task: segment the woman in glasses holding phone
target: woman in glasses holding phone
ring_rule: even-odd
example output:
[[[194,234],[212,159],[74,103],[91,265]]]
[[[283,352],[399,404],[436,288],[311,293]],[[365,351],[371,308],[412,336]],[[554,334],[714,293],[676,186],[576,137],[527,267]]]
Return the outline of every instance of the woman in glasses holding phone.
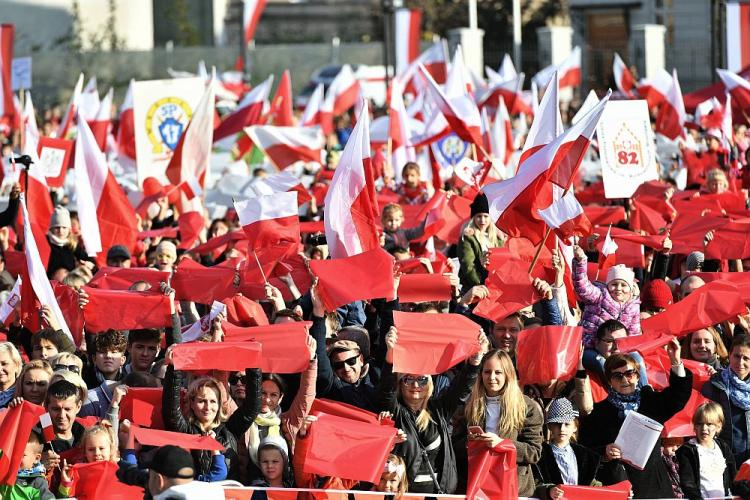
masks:
[[[407,436],[407,440],[396,447],[394,453],[404,458],[410,493],[454,493],[458,483],[455,453],[451,442],[450,421],[457,408],[467,400],[477,376],[481,357],[487,350],[489,342],[484,333],[480,332],[479,337],[480,351],[475,355],[470,357],[446,390],[437,397],[433,397],[434,386],[432,376],[423,374],[396,374],[392,373],[393,351],[398,339],[396,327],[392,327],[386,337],[386,362],[378,389],[379,410],[391,412],[396,427],[403,430]]]
[[[644,469],[640,470],[621,460],[622,456],[620,448],[614,444],[627,413],[635,411],[662,424],[684,408],[691,395],[692,373],[684,367],[680,357],[681,350],[679,342],[674,337],[666,347],[671,364],[668,388],[658,392],[650,386],[638,387],[640,365],[630,354],[614,353],[605,362],[604,369],[606,382],[609,386],[608,397],[594,405],[593,411],[583,420],[579,434],[579,443],[590,448],[602,456],[602,467],[599,477],[606,486],[626,479],[631,482],[635,498],[670,498],[674,496],[667,468],[661,458],[659,446],[654,446]]]

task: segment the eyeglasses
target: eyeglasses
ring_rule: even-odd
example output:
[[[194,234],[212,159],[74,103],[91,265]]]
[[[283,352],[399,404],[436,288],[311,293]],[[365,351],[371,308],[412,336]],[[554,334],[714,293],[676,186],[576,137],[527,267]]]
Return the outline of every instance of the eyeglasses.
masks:
[[[71,365],[57,364],[54,366],[54,370],[65,370],[78,374],[80,374],[80,368],[76,365]]]
[[[612,372],[609,379],[622,380],[625,378],[631,379],[637,375],[637,371],[633,369],[630,369],[623,372]]]
[[[246,381],[246,376],[244,375],[233,375],[229,376],[228,380],[231,385],[235,385],[239,383],[245,385]]]
[[[359,355],[357,355],[352,357],[345,360],[333,362],[331,364],[334,370],[339,370],[343,369],[345,365],[351,366],[355,365],[359,357]]]
[[[419,377],[411,376],[405,376],[401,378],[401,383],[407,386],[413,385],[415,383],[420,387],[425,387],[428,383],[430,379],[426,376],[417,376]]]

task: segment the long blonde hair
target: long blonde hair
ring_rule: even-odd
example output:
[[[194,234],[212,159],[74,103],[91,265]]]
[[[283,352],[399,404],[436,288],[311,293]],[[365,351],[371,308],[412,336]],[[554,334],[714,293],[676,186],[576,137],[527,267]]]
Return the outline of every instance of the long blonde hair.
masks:
[[[424,432],[430,423],[435,423],[427,407],[429,400],[432,396],[434,390],[434,386],[432,378],[430,375],[426,375],[428,382],[426,388],[427,390],[426,397],[422,399],[419,413],[416,418],[415,422],[419,431]],[[402,374],[399,374],[397,380],[397,394],[403,403],[402,386],[403,388],[402,380],[406,375]]]
[[[468,229],[472,229],[474,235],[481,244],[484,238],[487,248],[496,248],[504,246],[504,234],[497,228],[493,222],[490,223],[485,233],[474,223],[474,217],[471,217],[466,224],[464,228],[464,233]]]
[[[474,385],[472,392],[465,406],[465,416],[469,426],[479,426],[483,427],[486,419],[486,391],[482,377],[482,373],[485,363],[493,358],[499,359],[505,379],[505,383],[501,390],[500,397],[501,414],[496,431],[497,436],[506,438],[519,431],[523,428],[527,409],[523,393],[519,385],[514,367],[510,356],[502,350],[495,349],[485,354],[480,364],[480,374]]]

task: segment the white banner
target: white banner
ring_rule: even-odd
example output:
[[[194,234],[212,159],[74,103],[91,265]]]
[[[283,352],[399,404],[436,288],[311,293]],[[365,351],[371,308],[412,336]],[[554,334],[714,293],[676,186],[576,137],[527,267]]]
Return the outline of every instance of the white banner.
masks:
[[[629,198],[642,183],[658,179],[655,144],[650,122],[646,100],[628,100],[626,101],[608,101],[597,129],[597,133],[605,194],[606,198]]]
[[[204,91],[205,83],[201,77],[158,80],[133,82],[133,111],[134,115],[138,184],[142,185],[144,178],[152,176],[157,178],[166,183],[165,170],[182,134],[185,130]]]

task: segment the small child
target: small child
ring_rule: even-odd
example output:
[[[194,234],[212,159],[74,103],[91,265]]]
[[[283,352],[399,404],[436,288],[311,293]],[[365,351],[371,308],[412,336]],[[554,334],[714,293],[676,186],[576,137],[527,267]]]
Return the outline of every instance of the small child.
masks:
[[[724,424],[724,414],[721,406],[715,402],[707,402],[698,407],[692,419],[696,438],[690,440],[680,448],[676,452],[679,465],[681,489],[687,498],[695,499],[717,497],[723,497],[731,494],[730,489],[737,471],[734,457],[729,446],[716,437]]]
[[[405,494],[408,489],[408,481],[406,477],[406,473],[404,460],[398,455],[390,454],[387,458],[380,480],[378,484],[373,485],[373,491],[388,493],[392,493],[399,497]]]
[[[684,498],[684,495],[680,486],[680,472],[679,465],[677,461],[676,452],[684,442],[683,437],[670,437],[668,438],[662,438],[661,445],[661,451],[662,461],[665,463],[674,495],[675,498]]]
[[[573,442],[578,428],[578,418],[579,414],[567,398],[558,398],[551,401],[547,414],[546,422],[550,435],[549,443],[543,443],[542,454],[538,464],[542,484],[538,486],[534,496],[541,498],[560,498],[564,495],[560,485],[581,485],[586,486],[601,485],[595,478],[600,462],[600,456],[591,450]]]
[[[0,498],[7,499],[17,498],[47,500],[54,499],[55,495],[50,491],[48,483],[45,476],[45,469],[41,462],[41,458],[43,449],[43,443],[41,438],[37,433],[32,431],[26,444],[23,456],[20,463],[15,484],[16,485],[4,485],[0,486]]]
[[[426,182],[420,181],[420,168],[418,164],[414,162],[407,162],[402,169],[402,182],[396,187],[396,193],[400,195],[399,202],[404,204],[411,205],[423,204],[428,202],[431,196],[430,189]]]
[[[273,487],[285,488],[294,486],[291,476],[291,472],[289,468],[288,446],[283,437],[277,436],[268,436],[260,441],[258,452],[258,463],[263,475],[263,479],[257,479],[253,484],[254,486]]]
[[[103,424],[98,424],[89,428],[85,431],[81,440],[81,446],[84,457],[84,461],[88,463],[106,461],[117,463],[119,459],[118,447],[116,435],[111,426]],[[67,461],[63,461],[63,466],[61,470],[61,479],[59,492],[66,497],[71,497],[75,496],[75,488],[78,478],[77,474],[73,469],[73,464],[68,464]]]
[[[424,222],[419,226],[407,229],[401,229],[404,219],[403,210],[399,204],[392,203],[387,205],[383,209],[381,219],[383,227],[385,240],[384,247],[385,250],[392,253],[395,249],[402,248],[409,249],[409,242],[422,236],[424,232]]]

